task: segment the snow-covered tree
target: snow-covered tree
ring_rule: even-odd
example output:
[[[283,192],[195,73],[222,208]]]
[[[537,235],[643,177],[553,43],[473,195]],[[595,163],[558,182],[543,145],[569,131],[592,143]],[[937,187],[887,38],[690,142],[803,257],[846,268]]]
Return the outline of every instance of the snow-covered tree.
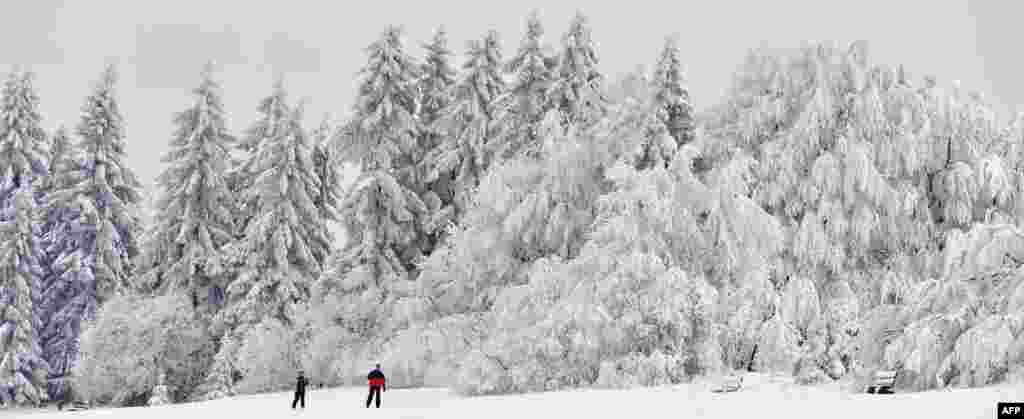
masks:
[[[391,312],[396,298],[408,293],[416,274],[416,264],[428,249],[430,240],[426,226],[427,208],[417,191],[417,185],[423,185],[416,177],[419,145],[416,118],[416,82],[420,68],[404,50],[401,28],[392,26],[387,28],[378,40],[366,48],[370,59],[362,71],[353,117],[337,138],[339,157],[355,163],[361,170],[353,185],[346,190],[340,208],[342,225],[346,233],[346,245],[332,256],[312,307],[313,312],[322,314],[312,339],[313,345],[340,344],[329,351],[344,351],[339,360],[351,366],[370,361],[381,349],[381,341],[392,334]],[[350,376],[348,371],[336,370],[337,375]]]
[[[139,253],[136,237],[140,230],[134,209],[141,201],[141,185],[134,174],[124,161],[127,150],[123,120],[115,96],[116,68],[108,65],[82,109],[82,119],[77,128],[81,147],[86,159],[85,164],[87,178],[70,190],[55,193],[53,200],[58,202],[76,199],[83,205],[81,209],[93,224],[95,264],[93,268],[97,281],[98,298],[103,299],[131,289],[130,283],[133,273],[131,260]]]
[[[491,139],[494,100],[502,93],[504,86],[501,74],[502,59],[497,31],[490,31],[479,41],[470,41],[468,45],[467,58],[458,79],[453,87],[454,91],[452,100],[441,116],[435,123],[443,134],[441,143],[426,156],[427,181],[432,182],[442,178],[451,181],[455,219],[464,210],[481,178],[488,169],[493,156],[488,143]]]
[[[419,147],[427,153],[433,152],[444,140],[444,132],[437,122],[453,101],[453,87],[457,73],[450,62],[452,54],[448,47],[448,36],[443,26],[435,31],[432,41],[422,46],[427,52],[424,62],[420,66],[420,77],[417,83],[417,120],[419,124]],[[418,163],[421,170],[420,180],[426,184],[420,186],[422,199],[428,208],[429,216],[425,232],[429,238],[429,249],[434,249],[442,239],[445,226],[456,221],[453,211],[454,190],[451,176],[440,176],[432,180],[423,174],[430,170],[429,160],[424,160]]]
[[[225,334],[219,341],[217,346],[219,350],[214,357],[212,364],[202,383],[193,390],[192,400],[197,401],[213,400],[231,396],[237,393],[234,387],[236,374],[240,369],[236,364],[235,359],[237,355],[239,344],[232,334]]]
[[[40,126],[41,118],[39,111],[39,98],[33,86],[34,74],[30,72],[11,71],[5,81],[0,96],[0,175],[4,180],[4,189],[0,189],[0,205],[6,205],[8,200],[13,199],[15,191],[23,185],[45,179],[49,166],[46,134]]]
[[[53,178],[59,171],[61,167],[61,163],[73,155],[74,144],[68,134],[66,127],[62,125],[55,131],[50,143],[51,145],[49,155],[47,179]],[[49,182],[47,182],[47,190],[51,187]]]
[[[108,66],[86,102],[77,130],[80,140],[71,156],[57,164],[52,191],[47,198],[47,219],[56,225],[45,233],[46,251],[51,261],[44,289],[43,299],[46,312],[42,337],[45,354],[54,375],[62,375],[70,370],[77,357],[79,335],[83,321],[93,317],[101,304],[132,289],[130,282],[133,272],[131,260],[137,253],[136,237],[139,228],[133,207],[141,201],[140,186],[133,173],[124,163],[126,148],[123,123],[114,95],[115,69]]]
[[[417,74],[417,66],[404,50],[399,27],[390,27],[368,49],[369,61],[362,71],[355,111],[351,124],[353,128],[340,142],[342,156],[358,163],[361,173],[353,186],[347,191],[341,206],[341,213],[348,239],[345,247],[332,261],[331,272],[326,280],[343,286],[344,292],[359,300],[354,306],[376,305],[383,310],[385,306],[372,301],[386,301],[390,288],[410,279],[414,261],[422,255],[421,240],[418,234],[426,209],[421,199],[413,190],[410,153],[416,151],[415,96],[414,84]]]
[[[235,223],[240,233],[246,229],[252,218],[256,216],[259,206],[258,197],[245,193],[253,186],[260,169],[256,167],[256,155],[262,143],[285,135],[287,121],[291,111],[286,101],[286,92],[284,88],[284,79],[279,77],[274,84],[272,94],[261,100],[257,108],[259,119],[247,129],[244,136],[238,140],[237,149],[241,155],[236,157],[232,163],[230,172],[227,177],[231,190],[236,196],[237,201],[236,206],[237,213]]]
[[[611,87],[621,96],[609,112],[615,115],[614,119],[618,125],[617,130],[635,138],[624,142],[635,147],[628,152],[627,160],[637,169],[641,170],[656,167],[668,168],[675,158],[678,147],[663,121],[657,117],[658,106],[651,93],[651,87],[642,73],[629,74]]]
[[[88,311],[95,310],[95,292],[89,290],[94,280],[88,256],[92,254],[87,235],[81,233],[80,228],[88,225],[88,220],[80,217],[76,197],[66,201],[49,203],[42,209],[44,219],[42,243],[44,247],[45,276],[42,282],[42,289],[37,309],[43,325],[39,332],[39,338],[53,379],[49,390],[52,398],[62,398],[66,389],[63,378],[71,369],[77,352],[80,321]],[[50,173],[45,183],[46,201],[52,201],[55,194],[76,187],[86,175],[83,155],[77,145],[71,142],[65,131],[58,130],[54,138]],[[67,146],[61,151],[62,144]]]
[[[179,401],[193,383],[197,367],[192,357],[209,342],[209,337],[195,314],[189,297],[177,293],[155,297],[124,296],[114,298],[104,305],[82,333],[81,359],[74,368],[75,389],[89,400],[102,403],[109,402],[120,405],[145,395],[143,401],[158,396],[158,391],[168,391],[170,401]]]
[[[225,315],[230,323],[256,324],[268,317],[288,323],[294,321],[296,305],[308,301],[311,285],[319,276],[331,248],[329,233],[314,200],[319,190],[319,181],[312,158],[312,145],[308,134],[301,124],[302,106],[288,110],[287,118],[279,122],[274,136],[261,141],[251,161],[254,178],[250,187],[244,191],[246,199],[257,203],[256,210],[245,229],[243,238],[228,250],[243,263],[238,274],[227,288],[228,303]],[[280,85],[275,90],[274,97],[286,98]]]
[[[498,158],[506,159],[519,155],[535,155],[541,150],[540,124],[551,105],[545,93],[553,79],[553,61],[552,54],[543,42],[544,30],[537,11],[529,15],[526,24],[526,32],[515,55],[505,63],[504,70],[513,77],[507,91],[496,99],[494,107],[494,131],[491,142],[493,150]]]
[[[158,293],[175,292],[190,296],[195,307],[210,315],[216,308],[226,286],[222,252],[225,245],[234,240],[234,200],[224,178],[229,162],[229,148],[234,139],[227,131],[219,85],[213,78],[213,66],[207,65],[202,72],[199,86],[193,90],[194,103],[175,117],[176,129],[170,141],[170,151],[163,157],[168,166],[156,181],[163,191],[156,205],[157,213],[146,244],[140,287]]]
[[[593,124],[603,118],[608,103],[604,95],[602,84],[604,77],[597,69],[598,60],[587,17],[578,12],[571,21],[569,29],[563,36],[561,50],[558,55],[554,78],[547,92],[548,99],[559,114],[563,126],[566,130],[571,126],[585,127]]]
[[[442,26],[436,30],[430,42],[422,45],[426,52],[426,56],[419,69],[420,78],[416,81],[417,89],[417,117],[420,124],[420,145],[425,151],[437,146],[443,136],[435,126],[434,122],[441,118],[443,112],[453,100],[452,87],[456,81],[457,72],[450,61],[453,54],[448,47],[448,35],[446,29]]]
[[[44,272],[41,265],[42,251],[39,241],[38,211],[31,185],[26,184],[16,188],[14,197],[7,201],[0,218],[0,303],[0,378],[0,400],[5,404],[33,405],[48,399],[46,376],[48,366],[43,357],[37,334],[41,325],[34,306],[38,303],[39,284]],[[7,177],[3,185],[8,188],[13,179]]]
[[[341,197],[341,174],[338,160],[333,150],[331,140],[334,128],[326,114],[320,125],[311,132],[312,157],[319,183],[317,192],[314,199],[322,219],[326,221],[337,221],[337,210]]]
[[[677,37],[668,37],[663,48],[655,68],[652,81],[654,98],[657,108],[658,117],[668,129],[669,133],[680,146],[693,140],[695,135],[694,110],[684,78]]]
[[[617,189],[601,197],[592,235],[577,258],[563,263],[552,261],[549,269],[537,269],[525,285],[510,287],[500,294],[495,305],[494,331],[481,348],[488,356],[471,355],[460,384],[462,390],[471,393],[538,391],[565,387],[597,384],[607,386],[653,385],[676,383],[689,376],[720,368],[721,360],[712,326],[715,312],[716,290],[698,275],[686,273],[697,270],[706,239],[698,228],[696,217],[688,211],[687,197],[674,190],[679,184],[664,167],[638,172],[627,164],[619,164],[608,173]]]
[[[296,328],[273,318],[267,318],[248,332],[243,345],[239,348],[238,361],[244,379],[237,384],[238,391],[245,393],[261,393],[293,389],[296,372],[301,369],[303,342],[299,338]]]

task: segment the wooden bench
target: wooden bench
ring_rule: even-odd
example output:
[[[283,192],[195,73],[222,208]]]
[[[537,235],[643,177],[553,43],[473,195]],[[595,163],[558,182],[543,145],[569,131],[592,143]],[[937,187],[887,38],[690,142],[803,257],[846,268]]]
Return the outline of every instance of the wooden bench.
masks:
[[[718,388],[710,390],[715,393],[724,393],[735,392],[741,389],[743,381],[743,376],[728,376],[723,379],[722,385]]]
[[[879,371],[875,373],[873,383],[867,387],[867,393],[872,394],[893,394],[893,389],[897,375],[897,371]]]

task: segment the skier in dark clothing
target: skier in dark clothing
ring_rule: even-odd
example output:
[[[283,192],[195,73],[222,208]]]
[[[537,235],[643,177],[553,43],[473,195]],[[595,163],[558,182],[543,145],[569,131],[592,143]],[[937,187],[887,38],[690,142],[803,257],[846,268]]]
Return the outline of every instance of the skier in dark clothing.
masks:
[[[297,404],[300,404],[302,409],[306,408],[305,407],[305,398],[306,388],[308,384],[308,380],[304,376],[303,372],[301,370],[298,374],[294,399],[292,405],[292,409],[295,409]]]
[[[375,369],[370,372],[367,377],[369,388],[369,394],[366,403],[366,407],[369,408],[376,395],[376,408],[380,408],[381,400],[381,391],[386,392],[386,381],[385,376],[380,369],[380,364],[376,364]]]

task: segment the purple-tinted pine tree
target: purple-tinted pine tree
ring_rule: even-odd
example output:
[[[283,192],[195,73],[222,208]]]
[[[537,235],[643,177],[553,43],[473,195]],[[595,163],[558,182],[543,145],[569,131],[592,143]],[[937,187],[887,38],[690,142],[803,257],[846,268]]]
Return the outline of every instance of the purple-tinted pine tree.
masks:
[[[46,134],[40,127],[39,99],[33,86],[34,74],[30,72],[12,71],[4,83],[0,100],[0,222],[5,226],[0,234],[0,298],[0,368],[0,402],[34,403],[47,398],[45,390],[46,365],[43,361],[37,333],[41,326],[40,293],[43,275],[38,217],[39,197],[32,186],[45,182],[48,166]]]
[[[41,325],[33,307],[38,300],[39,282],[44,273],[41,263],[42,249],[39,242],[40,235],[37,217],[38,208],[31,185],[24,185],[16,190],[15,195],[2,210],[0,225],[0,375],[0,400],[3,404],[34,405],[49,398],[46,383],[48,366],[42,356],[42,352],[36,332]]]
[[[47,314],[41,335],[45,357],[51,368],[51,376],[62,377],[71,370],[77,357],[79,337],[83,320],[93,317],[99,305],[111,297],[130,291],[133,272],[131,260],[139,253],[136,238],[140,228],[135,209],[142,199],[141,186],[134,174],[124,163],[126,148],[123,120],[115,97],[116,69],[110,65],[105,70],[82,108],[82,118],[76,129],[80,140],[72,152],[54,162],[54,173],[47,198],[46,217],[51,226],[44,236],[47,257],[50,261],[43,291],[43,307]],[[52,397],[60,397],[66,389],[58,378],[50,388]]]

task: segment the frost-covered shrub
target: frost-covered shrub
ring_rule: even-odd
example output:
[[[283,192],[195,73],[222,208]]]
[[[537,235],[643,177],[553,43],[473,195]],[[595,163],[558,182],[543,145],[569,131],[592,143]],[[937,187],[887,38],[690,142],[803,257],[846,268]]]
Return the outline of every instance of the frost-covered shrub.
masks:
[[[153,298],[125,297],[115,298],[103,306],[95,319],[82,333],[81,360],[74,370],[74,386],[84,399],[119,404],[151,393],[158,384],[166,384],[174,402],[181,400],[191,383],[193,373],[199,368],[196,364],[196,354],[202,351],[207,338],[201,324],[195,320],[193,309],[189,300],[176,294]],[[161,375],[166,379],[160,383]]]
[[[672,384],[682,382],[686,376],[684,369],[685,360],[679,355],[667,355],[658,350],[649,355],[630,354],[620,359],[602,362],[597,380],[595,385],[599,387],[612,388],[627,388],[639,386],[655,386]]]
[[[802,356],[796,363],[793,373],[798,384],[807,385],[819,384],[830,381],[829,374],[823,369],[818,360],[810,356]]]
[[[909,325],[901,336],[885,349],[883,368],[889,369],[900,369],[898,386],[918,390],[934,388],[938,385],[938,374],[946,355],[952,351],[958,337],[965,331],[968,326],[964,318],[956,313],[948,314],[941,313],[928,316]]]
[[[911,319],[906,309],[893,305],[881,305],[863,315],[859,322],[856,338],[852,344],[854,350],[856,365],[871,368],[879,367],[884,361],[885,348],[899,336]]]
[[[298,372],[302,367],[301,363],[303,343],[294,325],[287,325],[276,319],[268,318],[251,329],[242,343],[237,357],[240,370],[244,378],[236,385],[239,393],[259,393],[286,390],[293,385]]]
[[[1020,357],[1019,353],[1012,352],[1021,348],[1014,348],[1014,337],[1020,335],[1022,325],[1020,317],[1002,316],[990,316],[967,331],[957,339],[952,351],[940,365],[938,375],[939,385],[950,384],[957,384],[962,387],[971,387],[987,385],[1001,381],[1009,371],[1014,357]]]
[[[153,388],[152,393],[148,401],[148,406],[156,406],[168,404],[172,402],[172,399],[168,388],[164,381],[164,377],[162,376],[158,379],[158,384]]]
[[[753,360],[764,322],[772,316],[778,304],[779,296],[770,280],[767,266],[751,272],[741,280],[737,289],[728,289],[722,293],[723,297],[720,301],[723,321],[719,327],[721,330],[718,334],[726,366],[733,369],[748,369]]]
[[[760,371],[790,373],[795,370],[796,364],[802,355],[799,345],[799,334],[777,311],[776,314],[763,325],[759,339],[757,352],[755,356],[755,368]]]

